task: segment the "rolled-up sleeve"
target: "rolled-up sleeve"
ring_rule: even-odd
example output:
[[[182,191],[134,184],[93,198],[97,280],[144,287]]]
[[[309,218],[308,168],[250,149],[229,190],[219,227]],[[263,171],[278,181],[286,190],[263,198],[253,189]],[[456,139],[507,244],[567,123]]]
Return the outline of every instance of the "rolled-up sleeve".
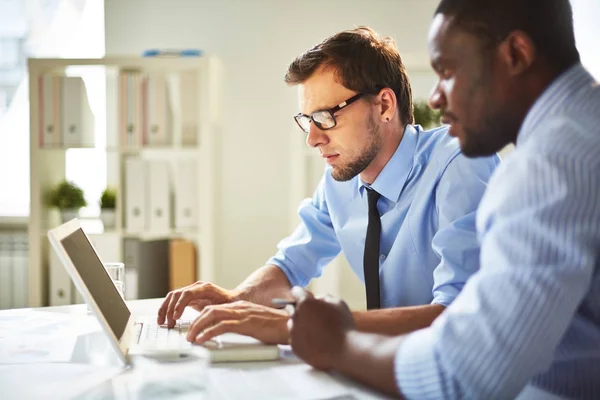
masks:
[[[459,294],[468,278],[479,269],[480,261],[480,250],[476,230],[476,211],[490,178],[499,162],[498,156],[482,158],[470,159],[459,153],[455,155],[447,165],[439,181],[435,192],[436,200],[436,209],[438,216],[438,230],[432,240],[432,248],[439,257],[440,261],[433,273],[432,304],[440,304],[447,307]]]
[[[314,278],[320,276],[324,267],[339,254],[341,248],[334,230],[328,210],[325,195],[325,179],[321,179],[312,199],[306,199],[300,204],[298,212],[301,221],[292,234],[278,244],[278,252],[268,260],[266,264],[273,264],[279,267],[286,275],[291,285],[306,286]]]

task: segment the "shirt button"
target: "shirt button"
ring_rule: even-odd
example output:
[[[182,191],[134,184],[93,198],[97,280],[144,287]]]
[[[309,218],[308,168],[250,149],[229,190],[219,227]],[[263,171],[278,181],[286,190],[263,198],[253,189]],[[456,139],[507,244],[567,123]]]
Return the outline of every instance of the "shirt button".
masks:
[[[380,260],[383,261],[386,259],[386,255],[385,254],[381,254],[380,256]]]

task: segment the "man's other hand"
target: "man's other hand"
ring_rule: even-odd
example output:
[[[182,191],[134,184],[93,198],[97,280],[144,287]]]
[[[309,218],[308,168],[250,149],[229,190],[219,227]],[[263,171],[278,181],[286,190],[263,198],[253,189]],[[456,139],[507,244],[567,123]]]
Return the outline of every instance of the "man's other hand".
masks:
[[[181,318],[185,308],[189,305],[198,311],[202,311],[206,306],[233,302],[236,295],[233,291],[225,289],[208,282],[199,281],[185,287],[169,292],[159,309],[158,313],[157,322],[160,325],[167,322],[167,328],[174,328],[177,319]]]
[[[206,306],[190,327],[187,337],[189,341],[201,344],[223,333],[235,333],[247,335],[269,344],[288,344],[288,332],[286,326],[289,316],[287,312],[245,301],[237,301],[232,303],[219,305]]]
[[[295,286],[292,290],[292,294],[296,300],[296,306],[293,315],[288,324],[290,339],[290,343],[295,354],[313,367],[322,370],[331,370],[342,353],[345,345],[347,331],[356,328],[351,312],[348,307],[343,301],[327,296],[322,299],[315,299],[310,292]]]

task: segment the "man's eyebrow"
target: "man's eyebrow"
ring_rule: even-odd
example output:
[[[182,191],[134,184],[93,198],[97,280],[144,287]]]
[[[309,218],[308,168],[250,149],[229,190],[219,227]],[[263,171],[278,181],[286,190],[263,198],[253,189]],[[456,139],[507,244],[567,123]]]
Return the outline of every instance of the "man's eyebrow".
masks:
[[[446,56],[438,55],[436,55],[431,57],[430,62],[431,66],[436,70],[442,67],[442,65],[445,66],[449,66],[447,65],[452,64],[452,59]]]
[[[341,103],[336,103],[335,105],[331,106],[324,106],[316,107],[305,115],[310,115],[316,112],[321,111],[328,110],[334,107],[335,107]]]
[[[440,62],[440,58],[438,57],[432,57],[430,61],[430,64],[432,68],[434,71],[438,71],[441,67]]]

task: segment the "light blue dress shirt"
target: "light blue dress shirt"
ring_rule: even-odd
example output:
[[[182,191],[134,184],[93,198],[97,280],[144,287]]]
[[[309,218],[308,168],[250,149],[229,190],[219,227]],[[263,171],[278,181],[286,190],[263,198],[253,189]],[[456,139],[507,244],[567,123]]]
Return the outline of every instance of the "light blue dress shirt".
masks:
[[[498,156],[470,160],[461,154],[457,140],[448,136],[446,127],[424,132],[419,126],[408,125],[397,149],[371,187],[382,195],[377,205],[381,215],[380,274],[381,307],[391,307],[430,304],[449,305],[462,289],[465,282],[479,267],[479,250],[475,230],[475,211],[485,190],[489,178],[499,162]],[[357,177],[345,182],[334,181],[328,166],[312,198],[304,201],[299,208],[300,224],[291,236],[278,243],[279,252],[267,262],[279,266],[293,285],[305,286],[314,278],[320,276],[323,268],[342,250],[355,273],[364,282],[363,257],[368,219],[368,208],[365,184]]]
[[[421,399],[462,398],[485,399],[513,399],[525,387],[521,397],[536,391],[555,396],[584,399],[600,399],[600,87],[579,63],[558,77],[534,104],[520,130],[515,151],[497,170],[482,201],[476,222],[481,242],[481,269],[467,283],[452,305],[428,328],[408,335],[396,354],[395,372],[400,389],[408,398]]]

